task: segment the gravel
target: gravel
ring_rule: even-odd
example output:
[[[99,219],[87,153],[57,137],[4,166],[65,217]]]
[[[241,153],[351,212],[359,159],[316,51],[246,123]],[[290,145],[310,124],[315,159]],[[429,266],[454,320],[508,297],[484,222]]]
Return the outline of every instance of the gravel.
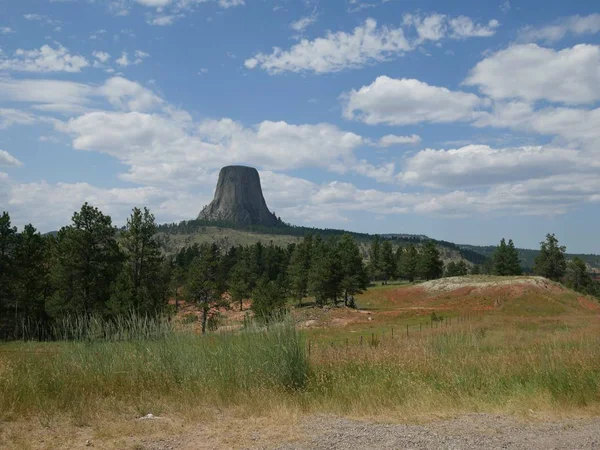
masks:
[[[470,449],[478,448],[493,449],[544,449],[600,449],[600,419],[554,422],[556,423],[525,423],[509,417],[483,414],[474,414],[447,421],[435,422],[423,425],[376,424],[331,417],[320,417],[307,419],[303,425],[308,439],[304,442],[274,447],[282,450],[303,449],[327,450],[332,449]]]
[[[294,433],[295,437],[282,435],[273,439],[268,426],[248,430],[234,442],[230,440],[215,439],[215,431],[209,426],[200,426],[184,430],[181,435],[156,440],[152,439],[144,440],[134,448],[150,450],[239,448],[244,449],[313,450],[357,449],[445,449],[449,450],[472,449],[521,449],[525,450],[578,449],[600,449],[600,418],[571,420],[564,420],[557,422],[524,421],[508,416],[484,414],[471,414],[448,420],[431,422],[424,425],[384,424],[342,418],[337,416],[310,416],[301,418]]]

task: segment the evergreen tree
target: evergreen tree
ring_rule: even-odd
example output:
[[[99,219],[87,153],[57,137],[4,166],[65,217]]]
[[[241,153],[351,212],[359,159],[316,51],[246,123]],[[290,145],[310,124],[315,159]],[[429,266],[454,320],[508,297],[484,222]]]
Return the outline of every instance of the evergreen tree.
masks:
[[[229,291],[234,302],[239,302],[241,312],[243,309],[243,300],[250,297],[252,285],[252,273],[248,264],[247,258],[243,253],[245,252],[238,252],[238,260],[231,271],[228,283],[229,287]]]
[[[218,274],[219,262],[219,257],[218,248],[213,245],[204,244],[200,246],[200,254],[191,265],[187,278],[186,287],[186,293],[189,299],[194,302],[201,309],[201,315],[202,333],[206,333],[207,324],[211,310],[225,305],[222,299],[222,292]]]
[[[404,276],[409,282],[413,282],[417,276],[418,272],[419,255],[416,247],[411,243],[402,254],[402,263],[401,261],[402,271]]]
[[[363,291],[368,286],[368,276],[359,249],[351,235],[344,234],[338,244],[338,253],[340,260],[342,278],[341,276],[340,286],[343,292],[344,302],[344,306],[349,306],[349,298],[354,295]]]
[[[522,274],[522,269],[520,263],[518,252],[511,238],[509,240],[507,247],[507,267],[509,274],[514,276]]]
[[[8,212],[4,212],[0,218],[0,336],[6,336],[13,333],[15,325],[14,316],[10,311],[11,307],[10,303],[13,296],[13,278],[14,274],[13,255],[16,242],[17,229],[11,225],[11,220]]]
[[[424,243],[418,262],[418,272],[421,277],[427,280],[435,279],[441,277],[443,273],[443,261],[441,260],[439,251],[433,241],[429,240]]]
[[[471,275],[480,275],[481,273],[481,266],[477,264],[476,264],[472,266],[471,271],[470,270]]]
[[[502,238],[500,244],[496,249],[492,257],[492,272],[494,275],[507,276],[521,275],[522,271],[520,264],[518,253],[511,238],[507,245],[504,238]]]
[[[53,316],[68,313],[74,313],[86,315],[97,313],[106,314],[106,303],[111,295],[111,287],[116,281],[121,269],[122,256],[116,238],[116,230],[112,225],[111,216],[106,216],[97,209],[85,203],[79,212],[74,213],[71,225],[64,227],[58,232],[56,243],[53,247],[52,258],[50,266],[54,292],[49,304],[49,310]]]
[[[396,271],[396,263],[394,254],[392,246],[390,241],[386,239],[383,242],[381,246],[381,260],[380,265],[381,271],[381,275],[385,283],[393,277]]]
[[[492,257],[493,264],[492,273],[495,275],[504,276],[509,275],[508,262],[508,250],[505,239],[502,238],[499,245],[496,249]]]
[[[341,284],[342,275],[339,257],[337,253],[336,246],[330,242],[324,242],[318,235],[314,243],[311,258],[311,266],[309,271],[308,284],[309,293],[315,296],[316,304],[323,307],[329,299],[333,299],[336,304],[341,293]]]
[[[534,271],[537,274],[555,281],[559,281],[564,276],[566,268],[566,257],[565,259],[566,246],[558,246],[558,240],[554,234],[547,234],[546,240],[540,243],[541,246],[539,255],[535,258]]]
[[[266,275],[260,279],[255,288],[252,295],[252,310],[259,321],[268,324],[272,319],[276,318],[285,309],[286,299],[281,286],[275,281],[271,280],[270,281]]]
[[[312,236],[308,236],[304,241],[296,245],[291,255],[289,265],[287,271],[291,296],[296,299],[300,306],[302,303],[302,299],[308,295],[308,279],[311,262],[312,240]]]
[[[580,292],[594,294],[593,289],[593,281],[589,273],[585,262],[580,257],[575,257],[570,261],[568,262],[565,277],[565,283],[570,288]]]
[[[382,248],[381,239],[379,235],[375,235],[371,243],[369,251],[369,264],[368,268],[371,279],[375,281],[383,279],[382,256]]]
[[[169,280],[164,278],[165,274],[163,267],[164,260],[159,246],[154,237],[156,230],[155,218],[146,207],[143,211],[135,207],[127,221],[126,229],[121,233],[120,241],[124,257],[123,274],[118,277],[116,294],[112,296],[111,307],[118,312],[131,310],[139,314],[149,314],[154,315],[162,311],[166,305],[168,286]]]
[[[14,261],[12,307],[14,314],[15,323],[18,327],[24,321],[37,326],[40,331],[45,327],[47,320],[45,312],[45,303],[49,291],[48,280],[46,241],[31,224],[25,226],[23,231],[19,235],[14,250]]]

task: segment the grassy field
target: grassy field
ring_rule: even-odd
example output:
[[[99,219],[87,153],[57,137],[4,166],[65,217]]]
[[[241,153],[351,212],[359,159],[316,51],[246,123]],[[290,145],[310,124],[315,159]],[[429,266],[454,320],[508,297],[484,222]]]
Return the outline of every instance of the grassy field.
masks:
[[[356,299],[362,310],[304,308],[293,313],[297,327],[291,320],[267,330],[255,329],[243,332],[214,334],[204,337],[185,331],[163,332],[155,338],[116,340],[45,343],[13,343],[0,345],[0,427],[0,446],[21,439],[25,449],[30,443],[14,430],[24,421],[51,429],[61,423],[76,427],[95,426],[108,415],[134,420],[148,413],[189,421],[206,420],[225,411],[235,411],[238,416],[260,418],[275,412],[282,417],[321,413],[409,420],[474,412],[495,412],[525,416],[533,412],[553,416],[597,415],[600,411],[600,324],[597,302],[550,283],[541,287],[524,285],[471,287],[450,291],[428,291],[419,286],[393,285],[374,287]],[[444,320],[431,322],[432,312]]]

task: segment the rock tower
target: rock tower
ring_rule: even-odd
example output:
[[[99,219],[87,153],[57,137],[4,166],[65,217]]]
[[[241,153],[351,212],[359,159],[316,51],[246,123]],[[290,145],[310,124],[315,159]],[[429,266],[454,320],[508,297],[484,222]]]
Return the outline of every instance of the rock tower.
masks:
[[[243,166],[226,166],[221,169],[213,201],[200,212],[198,219],[213,221],[224,221],[240,225],[256,225],[273,226],[280,222],[275,215],[270,212],[263,197],[259,174],[255,168]]]

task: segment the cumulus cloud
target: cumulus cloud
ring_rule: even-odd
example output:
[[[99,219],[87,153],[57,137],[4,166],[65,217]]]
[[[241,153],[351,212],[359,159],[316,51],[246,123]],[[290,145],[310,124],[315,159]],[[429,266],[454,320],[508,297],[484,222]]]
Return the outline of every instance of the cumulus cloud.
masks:
[[[405,14],[403,18],[403,25],[414,28],[419,36],[415,43],[421,43],[425,41],[438,41],[448,37],[452,39],[464,39],[472,37],[490,37],[495,34],[500,24],[497,20],[493,19],[489,21],[487,25],[479,24],[475,22],[470,18],[466,16],[451,17],[441,14],[430,14],[425,16],[416,14]]]
[[[397,145],[413,144],[417,144],[421,141],[421,137],[415,134],[407,136],[402,136],[390,134],[381,137],[378,144],[381,147],[389,147]]]
[[[426,149],[418,152],[407,160],[399,177],[403,182],[431,187],[446,188],[485,186],[547,177],[568,172],[584,172],[592,167],[588,158],[579,151],[574,149],[537,146],[494,149],[486,145],[469,145],[461,148],[445,150]],[[598,163],[595,168],[600,168]]]
[[[73,136],[73,145],[77,149],[107,153],[130,165],[130,171],[123,178],[143,184],[154,183],[194,183],[203,174],[205,169],[216,169],[230,163],[247,163],[270,169],[286,169],[306,167],[328,167],[353,158],[353,150],[364,143],[363,138],[328,124],[306,125],[293,125],[282,121],[278,122],[265,121],[252,128],[247,128],[231,119],[209,120],[202,122],[193,130],[189,121],[157,114],[93,112],[70,120],[63,129]],[[323,148],[329,149],[325,154]]]
[[[94,57],[95,58],[102,63],[106,63],[110,58],[110,54],[106,53],[107,52],[98,51],[94,50],[92,54]]]
[[[311,41],[304,39],[286,51],[276,47],[271,54],[258,53],[253,57],[245,61],[245,66],[250,69],[259,66],[270,73],[312,71],[318,73],[336,72],[349,68],[361,67],[370,63],[386,60],[390,56],[403,53],[411,48],[404,35],[403,30],[399,28],[377,27],[376,21],[368,18],[363,24],[357,27],[350,33],[341,31],[334,33],[329,31],[325,37]]]
[[[568,35],[581,36],[588,34],[596,34],[600,32],[600,14],[596,13],[585,16],[576,15],[568,17],[562,18],[553,24],[537,28],[535,27],[527,27],[522,30],[519,35],[519,40],[527,42],[542,42],[550,44],[559,41]]]
[[[122,52],[121,57],[114,61],[120,66],[125,67],[132,65],[138,65],[142,63],[144,59],[148,58],[150,55],[146,52],[139,50],[135,50],[133,59],[129,59],[128,52]]]
[[[433,14],[426,16],[406,15],[403,20],[403,27],[378,26],[376,21],[370,18],[351,32],[338,31],[336,32],[328,31],[325,36],[312,40],[304,39],[287,50],[275,47],[270,54],[258,53],[245,61],[245,67],[249,69],[260,68],[272,74],[287,72],[313,72],[318,74],[342,71],[346,69],[357,68],[397,57],[414,50],[426,40],[437,41],[445,38],[462,39],[470,37],[483,37],[493,35],[499,23],[494,19],[486,26],[474,23],[470,18],[463,16],[453,18],[439,14]],[[411,40],[406,37],[405,28],[416,28],[418,38]],[[292,24],[300,28],[304,27],[309,22],[305,21]]]
[[[22,163],[16,158],[6,151],[1,149],[0,150],[0,166],[13,166],[18,167],[22,166]]]
[[[4,26],[3,26],[1,27],[0,28],[0,34],[4,34],[4,35],[13,33],[15,32],[12,28]]]
[[[496,99],[510,99],[514,98],[532,101],[544,100],[569,104],[581,104],[592,103],[600,99],[600,91],[598,87],[600,80],[600,46],[583,44],[557,51],[553,49],[541,47],[535,44],[511,46],[484,59],[473,68],[464,83],[468,85],[476,86],[486,95]]]
[[[438,123],[450,122],[473,119],[476,115],[476,111],[486,103],[474,94],[457,91],[452,91],[443,87],[432,86],[415,79],[395,79],[380,75],[373,83],[358,90],[353,90],[342,96],[344,104],[343,113],[346,118],[357,120],[373,125],[377,124],[400,125],[414,124],[423,122]]]
[[[38,49],[28,50],[19,49],[15,51],[12,58],[3,58],[0,53],[0,70],[27,72],[79,72],[84,68],[89,66],[88,60],[83,56],[69,53],[68,49],[59,44],[55,49],[47,44]]]

